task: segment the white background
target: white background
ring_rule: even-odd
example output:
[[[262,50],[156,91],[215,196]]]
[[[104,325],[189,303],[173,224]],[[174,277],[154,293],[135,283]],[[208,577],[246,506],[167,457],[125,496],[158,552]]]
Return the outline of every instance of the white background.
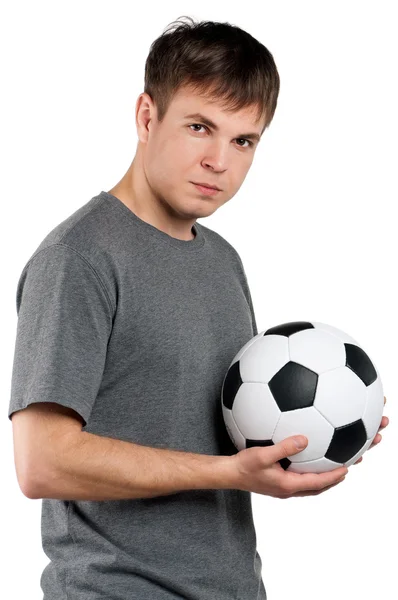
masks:
[[[226,21],[247,30],[272,52],[282,81],[275,118],[264,135],[251,168],[239,192],[215,214],[201,222],[223,235],[240,252],[250,285],[259,331],[291,320],[316,320],[336,326],[358,340],[379,368],[387,398],[386,413],[391,421],[380,444],[366,453],[361,464],[351,467],[344,483],[319,496],[281,500],[252,493],[258,548],[263,564],[263,577],[269,600],[352,600],[392,600],[398,597],[396,562],[397,519],[395,454],[397,331],[396,312],[397,247],[396,234],[398,121],[396,3],[384,1],[305,1],[245,3],[170,1],[164,4],[92,1],[3,3],[1,11],[1,108],[2,294],[3,334],[2,377],[3,418],[0,423],[3,472],[0,520],[3,551],[1,584],[6,600],[41,600],[40,577],[48,559],[42,550],[40,524],[41,500],[28,500],[18,487],[13,460],[12,425],[7,416],[17,319],[15,299],[17,281],[24,264],[47,233],[93,196],[118,182],[129,166],[136,148],[135,103],[144,86],[144,64],[151,43],[170,22],[185,14],[199,20]]]

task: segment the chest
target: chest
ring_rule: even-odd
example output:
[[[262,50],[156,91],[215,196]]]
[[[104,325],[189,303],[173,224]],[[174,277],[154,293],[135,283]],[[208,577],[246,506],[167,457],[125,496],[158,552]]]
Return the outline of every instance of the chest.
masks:
[[[253,336],[250,309],[242,285],[239,273],[232,264],[227,264],[213,260],[174,260],[149,258],[141,262],[138,269],[125,270],[119,292],[118,308],[114,326],[121,344],[128,348],[132,359],[144,362],[146,366],[169,371],[182,368],[193,373],[207,368],[216,361],[230,362],[237,351]]]

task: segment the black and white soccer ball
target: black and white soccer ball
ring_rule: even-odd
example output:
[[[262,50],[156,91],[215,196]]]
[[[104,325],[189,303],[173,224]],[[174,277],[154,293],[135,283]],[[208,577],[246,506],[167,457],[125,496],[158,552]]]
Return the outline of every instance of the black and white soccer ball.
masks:
[[[233,359],[224,378],[221,394],[222,411],[225,425],[232,442],[238,450],[256,446],[271,446],[292,435],[303,434],[309,439],[305,450],[279,461],[283,469],[300,473],[311,472],[318,473],[331,470],[343,465],[350,467],[369,448],[380,427],[384,405],[383,388],[379,372],[369,357],[355,340],[341,330],[323,323],[298,321],[279,325],[259,333],[245,344]]]

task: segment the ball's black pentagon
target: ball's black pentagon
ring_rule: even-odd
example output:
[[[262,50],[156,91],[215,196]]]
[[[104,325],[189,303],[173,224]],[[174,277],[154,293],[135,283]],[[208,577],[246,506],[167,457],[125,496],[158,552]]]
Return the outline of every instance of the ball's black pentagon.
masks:
[[[268,385],[275,400],[281,412],[294,410],[309,407],[313,405],[318,381],[318,374],[307,368],[295,362],[290,361],[275,374],[269,382]]]
[[[274,445],[274,442],[271,440],[262,440],[246,439],[246,448],[254,447],[257,446],[261,446],[265,447]],[[283,469],[285,470],[290,466],[291,462],[288,458],[283,458],[278,461]]]
[[[226,374],[224,380],[222,388],[222,402],[225,407],[231,410],[236,394],[243,382],[241,377],[239,365],[239,361],[237,361],[231,365]]]
[[[246,448],[248,448],[256,446],[273,446],[274,442],[271,440],[265,440],[261,439],[261,440],[256,439],[252,439],[246,438],[245,443],[246,441]]]
[[[278,461],[284,470],[287,470],[291,463],[291,462],[287,457],[282,459],[281,459]]]
[[[345,343],[346,359],[346,366],[348,367],[364,382],[365,386],[368,386],[374,382],[377,378],[377,373],[373,364],[368,356],[363,349],[353,344]]]
[[[307,329],[313,329],[315,328],[311,323],[302,321],[296,322],[290,322],[278,325],[273,327],[269,329],[263,334],[264,336],[269,335],[282,335],[288,337],[293,334]]]
[[[335,429],[331,442],[325,456],[328,459],[338,463],[345,463],[355,456],[365,444],[367,440],[366,430],[362,419],[359,420]]]

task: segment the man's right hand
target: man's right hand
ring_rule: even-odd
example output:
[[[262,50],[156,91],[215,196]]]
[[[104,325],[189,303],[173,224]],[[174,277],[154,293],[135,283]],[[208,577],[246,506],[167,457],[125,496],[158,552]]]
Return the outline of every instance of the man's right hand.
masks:
[[[296,436],[291,436],[272,446],[263,447],[259,446],[244,449],[231,456],[237,482],[236,488],[282,499],[298,496],[304,496],[317,495],[340,483],[348,472],[348,468],[344,466],[323,473],[297,473],[283,469],[278,460],[299,453],[307,446],[309,440],[304,436],[298,436],[306,443],[299,449],[295,444]]]

